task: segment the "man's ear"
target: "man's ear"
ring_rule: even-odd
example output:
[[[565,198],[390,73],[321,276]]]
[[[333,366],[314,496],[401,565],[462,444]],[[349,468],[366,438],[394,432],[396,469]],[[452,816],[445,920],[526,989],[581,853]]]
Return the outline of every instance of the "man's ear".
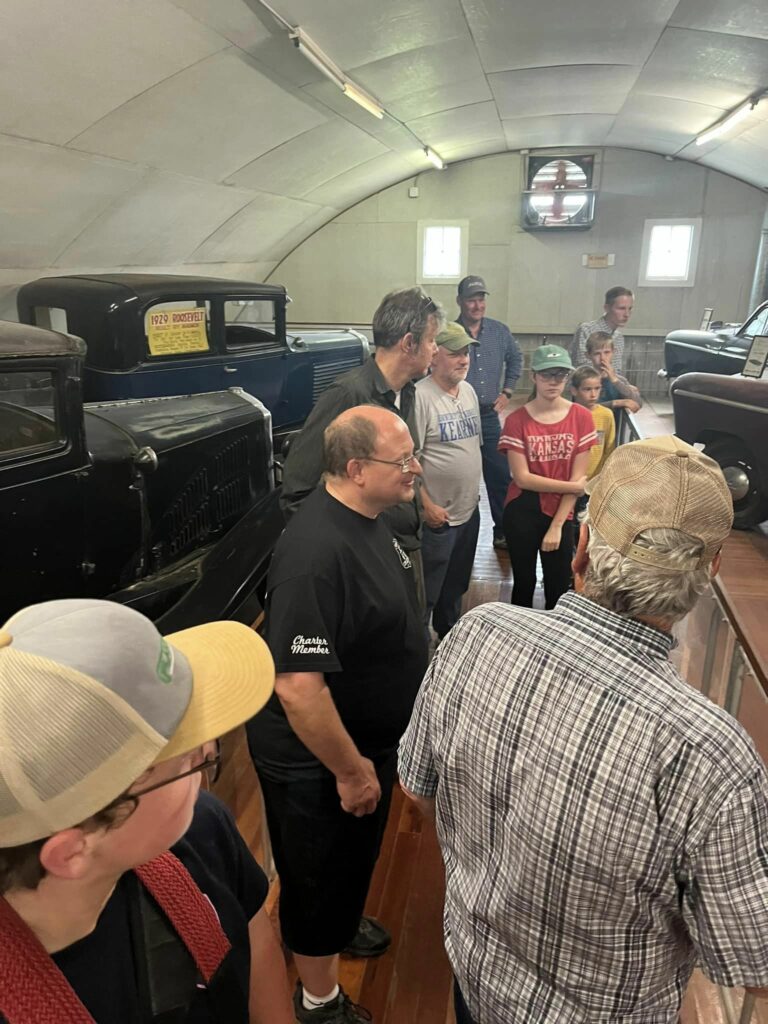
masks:
[[[589,537],[589,526],[585,523],[580,523],[579,538],[576,552],[572,561],[572,568],[574,575],[574,586],[576,591],[579,592],[583,589],[583,579],[589,564],[589,557],[587,552],[587,548]]]
[[[346,466],[346,471],[348,479],[358,485],[362,483],[365,461],[357,458],[354,458],[349,460]]]
[[[56,833],[46,841],[40,851],[40,861],[47,874],[61,879],[78,880],[85,875],[90,865],[92,852],[104,830],[86,832],[78,827]]]
[[[710,568],[710,576],[713,580],[718,574],[721,566],[721,561],[722,551],[718,551],[714,557],[711,563]]]
[[[418,347],[418,343],[416,342],[414,334],[411,332],[407,332],[400,340],[399,344],[403,352],[409,355],[412,355]]]

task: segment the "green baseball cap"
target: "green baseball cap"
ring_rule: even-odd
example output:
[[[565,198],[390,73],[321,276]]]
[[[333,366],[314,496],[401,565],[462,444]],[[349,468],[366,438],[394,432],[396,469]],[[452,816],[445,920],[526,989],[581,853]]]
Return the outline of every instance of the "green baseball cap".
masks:
[[[435,339],[435,343],[449,351],[455,353],[472,344],[478,344],[479,342],[468,334],[462,325],[457,322],[449,321]]]
[[[573,370],[572,360],[566,350],[559,346],[550,344],[541,346],[534,351],[531,360],[531,368],[534,372],[538,372],[550,369],[562,369]]]

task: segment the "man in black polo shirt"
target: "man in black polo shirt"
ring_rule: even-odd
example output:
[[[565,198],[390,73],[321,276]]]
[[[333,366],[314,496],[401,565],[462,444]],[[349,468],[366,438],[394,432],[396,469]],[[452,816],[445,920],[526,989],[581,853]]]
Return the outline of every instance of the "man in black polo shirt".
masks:
[[[415,389],[413,382],[426,374],[436,350],[434,339],[445,321],[442,309],[418,287],[390,292],[384,297],[374,315],[372,325],[375,353],[366,363],[343,375],[322,394],[292,445],[284,467],[281,505],[288,520],[298,509],[300,504],[315,488],[320,480],[323,464],[323,432],[330,422],[344,410],[363,404],[379,405],[396,413],[414,430]],[[420,548],[420,518],[417,501],[413,498],[385,511],[383,519],[416,563],[415,582],[423,601],[423,579]]]
[[[325,482],[304,501],[277,545],[268,580],[265,635],[276,662],[276,690],[267,707],[248,724],[249,743],[262,786],[274,855],[281,882],[280,915],[283,940],[293,953],[300,979],[294,999],[298,1021],[328,1024],[366,1020],[338,987],[338,955],[355,938],[384,830],[395,773],[395,753],[427,663],[426,637],[412,582],[413,561],[382,520],[384,509],[413,500],[415,479],[421,473],[408,427],[394,412],[370,405],[344,411],[325,431]]]

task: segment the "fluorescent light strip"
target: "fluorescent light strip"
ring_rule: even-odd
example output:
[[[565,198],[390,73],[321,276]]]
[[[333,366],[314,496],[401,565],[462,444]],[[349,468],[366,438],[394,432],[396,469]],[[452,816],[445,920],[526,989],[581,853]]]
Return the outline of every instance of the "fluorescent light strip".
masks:
[[[429,147],[424,147],[424,154],[429,161],[438,169],[445,169],[445,161],[433,150]]]
[[[372,97],[359,87],[346,79],[342,87],[344,93],[352,100],[379,119],[383,119],[384,113],[383,107]]]
[[[290,33],[290,37],[301,54],[309,61],[338,87],[343,90],[346,82],[343,72],[298,26]]]
[[[342,90],[346,96],[377,118],[382,119],[387,111],[376,99],[355,83],[347,79],[343,71],[315,43],[299,26],[289,27],[289,36],[300,53],[308,60],[326,77]],[[387,115],[397,122],[416,139],[428,160],[438,169],[445,169],[446,163],[432,148],[424,145],[415,133],[405,124],[391,114]],[[262,0],[258,1],[284,25],[288,23]]]
[[[761,97],[751,98],[737,108],[718,123],[698,136],[695,141],[697,145],[703,145],[725,133],[746,118],[756,106]]]
[[[348,80],[341,69],[328,57],[300,27],[296,27],[290,33],[290,37],[299,51],[308,60],[324,75],[337,85],[348,97],[374,116],[383,120],[384,109],[375,99],[354,83]]]

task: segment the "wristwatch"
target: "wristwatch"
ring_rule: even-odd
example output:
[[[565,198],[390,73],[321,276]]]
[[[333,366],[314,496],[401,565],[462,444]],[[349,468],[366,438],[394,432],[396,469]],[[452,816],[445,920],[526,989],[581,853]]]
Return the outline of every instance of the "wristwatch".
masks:
[[[513,393],[512,389],[508,388],[503,388],[501,393],[507,397],[509,399],[513,398]]]

